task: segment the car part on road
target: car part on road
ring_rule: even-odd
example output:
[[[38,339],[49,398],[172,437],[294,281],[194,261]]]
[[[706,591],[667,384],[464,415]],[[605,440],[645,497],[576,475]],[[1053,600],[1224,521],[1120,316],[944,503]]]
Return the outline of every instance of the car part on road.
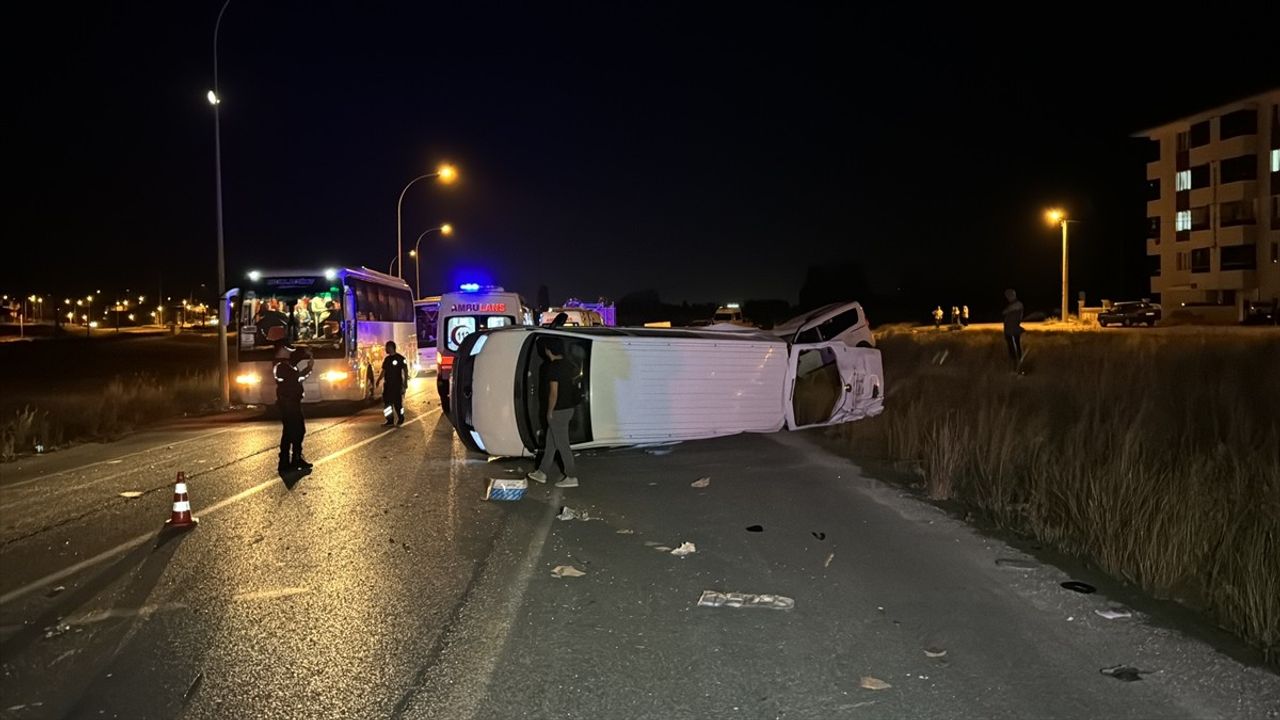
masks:
[[[753,525],[746,527],[746,531],[756,533],[763,532],[763,526],[756,524],[758,525]]]
[[[670,554],[682,557],[696,552],[696,547],[694,543],[685,541],[678,547],[670,551]]]
[[[1141,680],[1140,675],[1144,672],[1135,667],[1124,665],[1122,664],[1100,669],[1100,673],[1125,682],[1132,682]]]
[[[566,578],[583,577],[586,573],[570,565],[559,565],[552,569],[552,576],[556,578]]]
[[[710,477],[703,477],[698,479],[691,483],[691,487],[698,488],[705,488],[709,486],[711,481]]]
[[[485,500],[498,501],[518,501],[522,499],[527,488],[527,483],[526,479],[491,478],[486,491]]]
[[[707,590],[702,593],[697,603],[699,607],[759,608],[781,610],[790,610],[794,608],[796,602],[792,598],[780,595],[768,594],[754,594],[734,592],[724,593],[712,590]]]
[[[1087,583],[1072,580],[1061,583],[1061,587],[1076,592],[1084,594],[1091,594],[1097,591],[1095,587]]]
[[[190,504],[187,492],[186,477],[184,472],[178,471],[175,484],[173,505],[170,519],[165,522],[166,529],[170,528],[183,530],[195,527],[199,522],[198,518],[194,517],[191,512]]]
[[[862,676],[860,679],[860,686],[865,689],[878,691],[892,688],[892,685],[880,679],[870,676]]]

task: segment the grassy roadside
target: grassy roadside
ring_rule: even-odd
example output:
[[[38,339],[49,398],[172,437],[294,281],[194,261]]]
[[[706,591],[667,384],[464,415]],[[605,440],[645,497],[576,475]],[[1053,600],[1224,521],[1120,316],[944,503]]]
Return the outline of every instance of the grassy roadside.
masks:
[[[0,359],[7,370],[0,379],[0,461],[9,461],[21,454],[53,450],[80,440],[110,440],[134,429],[183,415],[208,411],[216,406],[219,391],[216,369],[216,344],[209,338],[196,336],[176,338],[159,337],[143,338],[64,339],[0,346]]]
[[[1198,610],[1264,651],[1270,663],[1280,662],[1280,372],[1280,334],[1035,333],[1027,335],[1028,376],[1011,374],[1002,338],[995,332],[893,334],[881,339],[887,386],[886,410],[880,417],[836,429],[849,450],[915,465],[933,499],[957,501],[997,526],[1028,535],[1068,553],[1089,558],[1110,574],[1139,586],[1156,597],[1172,598]]]

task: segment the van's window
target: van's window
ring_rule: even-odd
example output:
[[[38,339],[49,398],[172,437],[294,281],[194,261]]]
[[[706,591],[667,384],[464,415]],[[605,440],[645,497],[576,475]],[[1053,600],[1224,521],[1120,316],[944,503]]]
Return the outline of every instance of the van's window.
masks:
[[[797,368],[792,403],[796,426],[801,427],[826,422],[833,416],[843,393],[843,383],[834,351],[829,347],[802,350],[797,360]]]
[[[818,326],[819,333],[823,341],[829,341],[834,339],[842,333],[857,325],[860,321],[859,313],[857,308],[852,308],[827,320]]]
[[[526,360],[523,365],[524,375],[517,381],[521,383],[524,406],[521,421],[542,441],[546,428],[546,404],[548,399],[549,387],[541,371],[547,362],[540,341],[546,335],[535,335],[525,348]],[[563,341],[566,359],[579,369],[578,394],[580,399],[569,427],[570,443],[588,442],[592,439],[590,409],[590,369],[591,343],[589,339],[557,336]]]
[[[446,322],[446,349],[450,352],[456,353],[463,340],[469,335],[475,331],[509,326],[514,324],[514,317],[494,315],[455,315],[448,318]]]

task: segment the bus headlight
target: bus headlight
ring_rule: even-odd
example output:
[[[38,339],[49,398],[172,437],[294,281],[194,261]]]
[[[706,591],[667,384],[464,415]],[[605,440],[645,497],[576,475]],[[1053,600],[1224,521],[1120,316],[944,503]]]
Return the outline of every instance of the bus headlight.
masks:
[[[236,375],[236,383],[240,385],[255,385],[260,383],[261,379],[259,375],[255,373],[248,373],[244,374]]]
[[[323,373],[321,378],[329,382],[337,382],[345,380],[350,376],[346,371],[330,370]]]

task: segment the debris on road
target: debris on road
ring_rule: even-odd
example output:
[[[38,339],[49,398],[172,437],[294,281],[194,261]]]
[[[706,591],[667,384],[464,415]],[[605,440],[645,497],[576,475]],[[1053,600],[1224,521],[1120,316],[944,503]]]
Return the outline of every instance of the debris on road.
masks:
[[[581,520],[585,521],[593,519],[587,510],[577,510],[568,506],[562,506],[559,513],[555,516],[559,520]]]
[[[585,576],[586,573],[570,565],[559,565],[552,569],[552,576],[556,578],[561,578],[580,577]]]
[[[1138,668],[1121,664],[1100,669],[1101,674],[1109,676],[1122,681],[1129,682],[1139,681],[1142,673]]]
[[[707,589],[702,594],[696,604],[701,607],[707,607],[760,608],[782,610],[792,610],[795,605],[794,599],[785,596],[769,594],[754,594],[734,592],[724,593]]]
[[[828,568],[833,560],[835,555],[834,551],[829,553],[824,562],[824,568]]]
[[[495,501],[518,501],[522,499],[527,487],[526,479],[496,478],[490,478],[484,499]]]
[[[1040,563],[1033,561],[1014,558],[998,558],[994,561],[997,566],[1002,567],[1019,570],[1032,570],[1040,567]]]
[[[691,487],[698,488],[705,488],[710,485],[711,477],[701,477],[691,483]]]
[[[825,532],[821,532],[815,531],[810,534],[815,538],[820,541],[825,540],[826,536]]]
[[[654,546],[654,549],[663,552],[668,552],[672,549],[668,546],[662,545]]]
[[[923,651],[926,656],[932,658],[939,658],[947,656],[947,650],[940,648],[930,647],[923,650]]]
[[[199,671],[183,696],[182,701],[185,704],[191,700],[202,684],[203,676],[203,672]]]
[[[650,547],[654,547],[662,544],[656,541],[648,540],[644,542],[645,546]]]
[[[1120,608],[1107,608],[1109,609],[1094,610],[1095,614],[1106,619],[1111,620],[1123,618],[1128,618],[1133,615],[1130,611]]]
[[[870,676],[862,676],[860,679],[860,686],[865,689],[872,690],[884,690],[892,688],[892,685],[880,679]]]
[[[125,498],[130,499],[134,499],[140,497],[144,494],[142,491],[125,491],[119,493],[119,496]]]
[[[60,585],[51,589],[46,595],[46,597],[53,597],[61,593],[66,590],[66,587]]]
[[[1087,583],[1072,580],[1061,583],[1061,587],[1076,592],[1084,594],[1090,594],[1096,591],[1095,587]]]
[[[670,551],[670,554],[677,556],[685,556],[696,552],[696,547],[694,543],[685,541],[678,547]]]
[[[746,531],[756,533],[763,532],[763,526],[757,524],[746,527]]]
[[[59,623],[52,626],[46,627],[43,637],[46,639],[50,639],[64,634],[70,630],[71,626],[66,623]]]
[[[620,528],[614,532],[618,534],[630,535],[635,533],[633,529]]]

